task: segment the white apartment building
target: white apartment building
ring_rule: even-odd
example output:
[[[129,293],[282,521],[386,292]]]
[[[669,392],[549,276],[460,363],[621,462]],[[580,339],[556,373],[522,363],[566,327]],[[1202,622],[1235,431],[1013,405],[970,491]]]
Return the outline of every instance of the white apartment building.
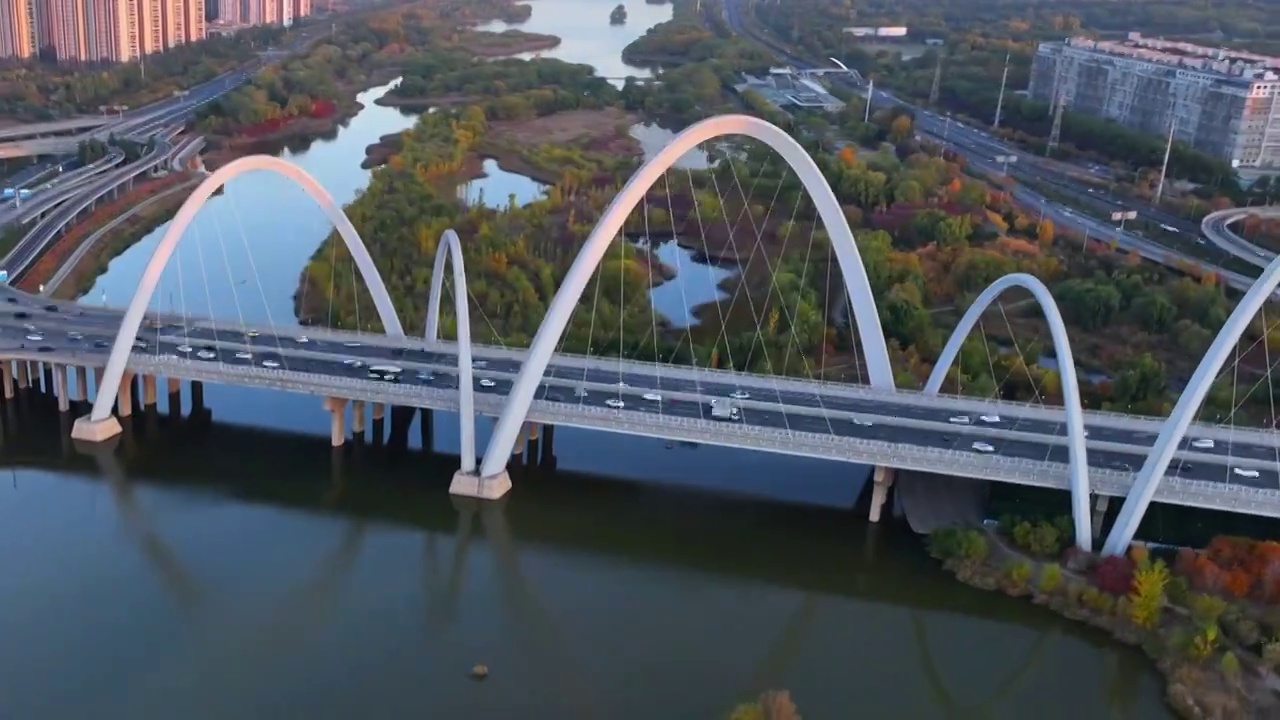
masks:
[[[1176,139],[1214,156],[1227,160],[1240,170],[1280,171],[1280,58],[1143,37],[1131,32],[1124,41],[1103,41],[1080,37],[1040,45],[1034,59],[1029,92],[1033,98],[1052,103],[1057,98],[1068,110],[1112,119],[1126,126],[1157,135],[1166,136],[1172,127]]]

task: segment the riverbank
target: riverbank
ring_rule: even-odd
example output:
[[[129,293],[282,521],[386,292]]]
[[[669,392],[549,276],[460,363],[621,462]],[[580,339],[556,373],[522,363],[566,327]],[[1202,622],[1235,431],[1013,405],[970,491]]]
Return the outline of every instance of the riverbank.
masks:
[[[546,51],[557,47],[562,43],[558,36],[523,31],[518,29],[509,29],[498,33],[472,30],[460,32],[453,42],[460,48],[477,57],[486,58],[495,58],[527,53]]]
[[[108,203],[102,204],[83,221],[72,226],[61,238],[42,254],[39,260],[22,278],[17,284],[20,289],[33,293],[58,273],[66,262],[72,258],[80,246],[90,235],[153,198],[179,188],[189,186],[199,178],[193,173],[183,172],[146,180],[135,184],[133,190]],[[97,250],[81,259],[79,264],[82,268],[92,260],[96,264],[101,258]],[[78,285],[73,278],[68,278],[69,282],[63,283],[63,288]],[[162,223],[177,206],[164,213]],[[83,275],[83,270],[77,269],[76,276]],[[131,241],[118,250],[117,254],[129,245]],[[59,295],[73,298],[79,295]]]
[[[1052,561],[1069,541],[1069,521],[1049,523],[1006,519],[1001,525],[1010,535],[984,528],[946,528],[930,535],[929,550],[960,582],[975,588],[1028,598],[1038,605],[1107,633],[1113,640],[1142,649],[1166,681],[1165,700],[1178,716],[1190,720],[1238,720],[1280,716],[1280,680],[1274,672],[1280,661],[1280,641],[1274,641],[1273,614],[1262,605],[1241,599],[1248,591],[1220,581],[1204,582],[1189,569],[1217,565],[1210,561],[1212,549],[1203,554],[1184,551],[1172,572],[1163,559],[1151,557],[1145,548],[1135,546],[1128,557],[1101,557],[1067,549],[1060,564]],[[1239,541],[1270,550],[1276,544]]]

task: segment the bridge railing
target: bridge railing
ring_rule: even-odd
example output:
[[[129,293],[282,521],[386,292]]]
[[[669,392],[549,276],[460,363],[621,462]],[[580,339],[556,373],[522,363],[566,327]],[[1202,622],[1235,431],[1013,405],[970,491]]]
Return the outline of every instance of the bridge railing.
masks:
[[[826,458],[958,476],[990,479],[1045,487],[1066,488],[1067,464],[1053,461],[980,454],[950,449],[906,445],[898,443],[688,417],[648,413],[543,399],[535,402],[530,420],[597,429],[603,425],[614,431],[647,436],[666,435],[674,439],[692,439],[711,443],[731,441],[732,446]],[[172,376],[227,381],[258,380],[253,384],[417,407],[430,400],[446,409],[457,409],[458,389],[407,385],[336,376],[319,376],[295,371],[247,366],[230,366],[186,359],[138,356],[131,369]],[[1280,489],[1255,488],[1244,485],[1167,476],[1155,497],[1159,502],[1246,512],[1257,515],[1280,516]],[[1124,497],[1133,483],[1134,472],[1090,468],[1090,481],[1094,493]],[[505,396],[480,393],[475,398],[477,412],[498,414],[506,402]]]

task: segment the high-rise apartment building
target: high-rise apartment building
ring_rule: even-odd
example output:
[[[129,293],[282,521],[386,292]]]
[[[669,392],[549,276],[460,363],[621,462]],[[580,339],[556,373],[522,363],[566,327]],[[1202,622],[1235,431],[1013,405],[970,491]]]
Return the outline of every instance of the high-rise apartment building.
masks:
[[[23,59],[32,57],[36,53],[37,45],[35,30],[35,12],[32,0],[0,0],[0,58],[16,58]]]
[[[132,0],[84,0],[86,11],[85,15],[86,31],[86,60],[103,62],[125,62],[137,57],[136,42],[131,42],[130,22]]]
[[[68,61],[73,62],[90,60],[87,55],[86,8],[83,0],[37,0],[36,11],[36,35],[40,51],[52,54],[60,62]]]
[[[1166,135],[1172,130],[1175,138],[1207,153],[1231,162],[1235,167],[1268,170],[1280,169],[1280,58],[1147,38],[1132,32],[1125,41],[1100,41],[1079,37],[1040,45],[1033,63],[1029,93],[1034,98],[1048,102],[1063,102],[1067,110],[1113,119],[1123,125],[1157,135]]]

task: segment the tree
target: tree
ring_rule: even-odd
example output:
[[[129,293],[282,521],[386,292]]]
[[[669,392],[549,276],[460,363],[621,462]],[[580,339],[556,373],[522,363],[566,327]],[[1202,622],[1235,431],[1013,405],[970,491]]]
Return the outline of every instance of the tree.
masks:
[[[1142,628],[1153,629],[1159,621],[1165,598],[1165,590],[1170,578],[1169,570],[1161,559],[1153,562],[1140,563],[1133,576],[1132,589],[1129,594],[1130,608],[1130,616],[1134,623]]]
[[[896,143],[900,143],[911,137],[913,129],[912,119],[907,114],[900,114],[890,123],[889,137],[892,142]]]
[[[1052,244],[1055,236],[1055,230],[1053,222],[1047,218],[1040,221],[1037,228],[1037,240],[1041,246],[1048,246]]]

